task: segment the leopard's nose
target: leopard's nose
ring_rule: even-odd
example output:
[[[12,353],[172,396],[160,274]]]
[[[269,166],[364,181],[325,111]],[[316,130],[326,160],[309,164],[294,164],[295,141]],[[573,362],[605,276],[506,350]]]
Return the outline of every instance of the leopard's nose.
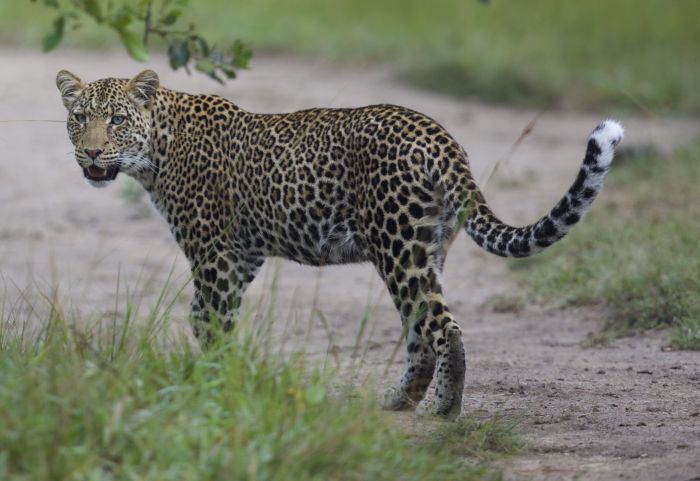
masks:
[[[93,160],[95,160],[103,151],[104,150],[98,149],[84,149],[84,152]]]

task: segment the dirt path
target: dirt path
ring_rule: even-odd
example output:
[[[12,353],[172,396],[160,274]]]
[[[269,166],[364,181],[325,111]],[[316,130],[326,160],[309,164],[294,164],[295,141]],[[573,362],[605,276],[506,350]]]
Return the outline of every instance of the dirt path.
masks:
[[[700,480],[700,354],[664,351],[663,336],[624,339],[604,348],[583,348],[581,342],[598,328],[602,313],[595,310],[563,310],[528,307],[517,313],[493,313],[482,306],[493,296],[514,291],[505,261],[484,253],[463,235],[452,246],[445,273],[446,295],[463,329],[469,357],[465,410],[487,416],[502,412],[522,415],[523,427],[534,451],[507,463],[507,479],[575,479]],[[19,290],[47,292],[57,278],[67,307],[87,321],[113,309],[117,278],[152,302],[172,265],[177,279],[187,279],[187,266],[160,218],[142,205],[127,202],[122,193],[124,178],[107,190],[92,189],[82,180],[62,123],[0,123],[0,272],[4,286],[5,312],[13,306]],[[171,73],[162,58],[151,65],[162,74],[163,85],[193,92],[215,92],[234,100],[247,109],[261,111],[285,111],[314,106],[351,106],[382,102],[398,103],[429,114],[445,125],[468,150],[477,179],[483,180],[490,165],[505,154],[536,111],[491,107],[417,91],[395,82],[386,70],[357,65],[341,68],[301,59],[264,58],[254,61],[254,70],[224,88],[202,78]],[[372,366],[387,366],[400,331],[398,316],[369,264],[317,269],[270,261],[247,295],[246,304],[253,307],[266,294],[277,269],[277,314],[286,320],[287,346],[304,348],[312,355],[348,362],[354,352],[355,339],[368,306],[365,372]],[[508,161],[485,191],[495,211],[506,221],[519,224],[530,223],[550,207],[572,180],[583,152],[586,136],[602,115],[547,113],[539,119],[534,132]],[[0,119],[64,119],[64,112],[53,82],[57,69],[67,68],[89,80],[106,76],[131,76],[141,67],[117,55],[57,53],[49,56],[5,49],[0,77]],[[628,132],[627,145],[651,141],[666,149],[687,141],[700,130],[698,122],[624,119]],[[190,290],[176,306],[176,330],[187,330],[184,315]],[[389,377],[378,381],[387,385],[399,376],[403,362],[403,351],[389,367]],[[309,314],[313,305],[324,314],[327,325]]]

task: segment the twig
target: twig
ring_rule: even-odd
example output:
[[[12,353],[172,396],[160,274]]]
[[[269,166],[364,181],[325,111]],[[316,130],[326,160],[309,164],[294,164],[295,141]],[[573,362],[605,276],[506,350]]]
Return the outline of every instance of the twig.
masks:
[[[533,119],[526,125],[520,135],[511,146],[507,153],[493,165],[493,167],[484,180],[480,183],[483,191],[496,173],[502,164],[506,163],[510,159],[517,149],[527,136],[531,134],[538,120],[547,110],[546,109],[537,113]]]
[[[144,29],[143,42],[144,46],[148,46],[148,36],[151,31],[151,26],[152,4],[152,0],[147,1],[146,13],[144,23]]]

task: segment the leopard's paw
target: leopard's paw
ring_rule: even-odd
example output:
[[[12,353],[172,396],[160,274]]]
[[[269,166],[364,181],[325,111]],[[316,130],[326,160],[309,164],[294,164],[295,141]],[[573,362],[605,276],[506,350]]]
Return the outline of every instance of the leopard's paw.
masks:
[[[454,405],[445,404],[444,402],[440,403],[436,400],[432,398],[426,398],[419,403],[416,408],[416,415],[420,417],[437,417],[452,420],[457,418],[461,411],[461,405],[453,404]]]
[[[399,387],[389,387],[384,393],[380,402],[382,409],[396,411],[409,409],[415,406],[415,404],[404,390]]]

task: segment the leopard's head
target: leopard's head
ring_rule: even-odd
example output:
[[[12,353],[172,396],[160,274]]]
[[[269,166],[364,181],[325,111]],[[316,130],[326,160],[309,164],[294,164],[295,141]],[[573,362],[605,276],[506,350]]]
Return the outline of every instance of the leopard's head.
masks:
[[[75,75],[63,69],[57,75],[56,82],[64,104],[68,111],[67,129],[71,141],[75,147],[75,157],[87,181],[95,187],[104,187],[114,180],[119,172],[136,175],[152,168],[148,147],[150,141],[153,106],[159,85],[157,73],[146,69],[131,80],[108,78],[86,84]]]

